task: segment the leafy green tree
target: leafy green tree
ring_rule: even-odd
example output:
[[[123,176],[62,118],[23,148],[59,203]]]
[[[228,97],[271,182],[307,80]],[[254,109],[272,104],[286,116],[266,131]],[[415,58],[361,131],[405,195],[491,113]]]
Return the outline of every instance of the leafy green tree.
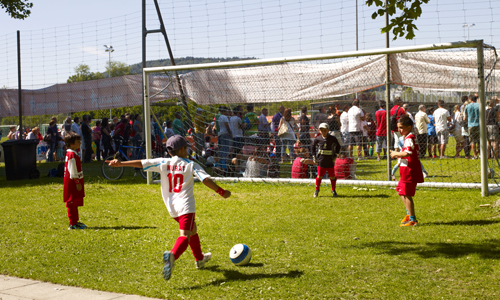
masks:
[[[25,0],[0,0],[0,7],[4,9],[12,18],[17,19],[24,19],[28,17],[31,13],[31,8],[33,7],[33,3],[29,2]]]
[[[404,37],[408,40],[412,40],[415,36],[414,30],[418,30],[417,26],[413,23],[422,15],[422,4],[426,4],[431,0],[387,0],[387,8],[383,0],[366,0],[366,4],[370,6],[374,5],[379,8],[377,11],[372,14],[372,19],[375,19],[380,16],[384,16],[386,12],[392,17],[388,26],[382,27],[382,33],[391,32],[394,34],[393,40],[395,40],[399,37]],[[398,11],[402,12],[399,16],[393,17]]]
[[[131,74],[130,69],[131,71],[131,67],[122,62],[112,61],[111,62],[111,77],[123,76],[124,75],[129,75]],[[109,73],[109,65],[107,65],[106,68],[106,73],[105,71],[106,77]]]
[[[104,78],[104,75],[98,72],[91,72],[89,66],[85,64],[79,64],[74,70],[76,74],[69,77],[67,81],[67,83],[77,82],[91,80]]]

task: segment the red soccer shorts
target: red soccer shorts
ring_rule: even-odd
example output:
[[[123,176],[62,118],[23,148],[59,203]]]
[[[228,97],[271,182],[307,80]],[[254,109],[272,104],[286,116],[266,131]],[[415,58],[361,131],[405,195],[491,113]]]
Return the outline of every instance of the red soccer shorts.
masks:
[[[317,170],[317,174],[319,178],[323,178],[324,175],[328,172],[330,179],[334,179],[335,177],[334,167],[328,168],[326,168],[318,166]]]
[[[410,197],[412,197],[415,195],[417,183],[410,183],[399,181],[399,182],[396,189],[397,190],[399,195]]]
[[[182,215],[178,217],[174,218],[179,224],[179,229],[182,230],[192,231],[194,227],[195,221],[195,213],[190,213],[188,214]]]

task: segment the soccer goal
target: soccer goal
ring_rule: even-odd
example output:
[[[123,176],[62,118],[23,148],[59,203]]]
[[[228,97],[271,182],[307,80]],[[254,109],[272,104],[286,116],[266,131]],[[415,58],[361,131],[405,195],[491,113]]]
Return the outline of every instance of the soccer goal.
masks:
[[[498,57],[495,48],[484,44],[482,40],[313,55],[151,68],[143,69],[144,104],[145,116],[149,116],[151,101],[169,101],[179,104],[172,107],[178,113],[172,129],[187,135],[193,146],[193,157],[206,167],[213,170],[215,180],[292,183],[314,183],[315,167],[311,164],[300,178],[295,177],[293,165],[295,158],[311,156],[310,145],[316,134],[320,123],[327,122],[331,131],[344,145],[342,149],[346,164],[345,179],[337,181],[339,185],[362,186],[395,186],[399,172],[391,174],[396,161],[390,160],[383,147],[377,147],[373,134],[373,128],[361,138],[353,141],[341,132],[341,113],[357,98],[367,118],[370,114],[374,123],[380,102],[385,103],[387,119],[394,100],[398,97],[410,107],[406,110],[413,116],[426,106],[427,114],[432,115],[432,108],[438,108],[437,101],[443,100],[452,120],[447,125],[448,139],[434,144],[435,140],[429,137],[418,146],[424,149],[421,161],[427,176],[421,187],[446,188],[480,188],[482,196],[486,196],[499,190],[500,167],[497,148],[487,133],[486,118],[487,100],[494,99],[500,86],[495,75]],[[479,128],[469,136],[469,130],[459,119],[463,119],[462,104],[463,95],[475,95],[479,104]],[[286,133],[279,132],[280,125],[272,120],[281,108],[291,126]],[[151,152],[149,140],[151,129],[146,126],[145,133],[147,152]],[[386,130],[385,144],[393,145],[390,130]],[[240,126],[235,131],[225,132],[226,122],[229,128]],[[473,146],[480,151],[479,159],[475,159]],[[221,132],[219,120],[224,124]],[[443,150],[439,143],[446,144]],[[496,109],[496,102],[491,108]]]

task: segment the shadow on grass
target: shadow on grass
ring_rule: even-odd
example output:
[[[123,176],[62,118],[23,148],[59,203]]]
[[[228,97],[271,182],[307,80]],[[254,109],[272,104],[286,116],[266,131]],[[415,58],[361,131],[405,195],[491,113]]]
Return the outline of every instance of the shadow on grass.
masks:
[[[183,288],[185,290],[197,289],[201,289],[208,286],[219,286],[225,282],[234,281],[243,281],[260,279],[273,278],[297,278],[302,276],[304,272],[297,270],[293,270],[286,273],[280,273],[268,274],[264,273],[248,274],[244,274],[236,270],[228,270],[220,269],[219,266],[212,266],[204,269],[210,271],[222,273],[224,277],[223,279],[218,279],[206,284],[192,286]],[[242,268],[257,267],[261,267],[264,265],[260,263],[256,264],[248,264],[250,265],[239,267]]]
[[[112,227],[88,227],[88,229],[93,230],[129,230],[148,229],[156,229],[159,227],[151,226],[114,226]]]
[[[394,255],[416,254],[423,258],[433,258],[437,257],[452,258],[457,258],[477,254],[483,259],[500,259],[500,239],[491,239],[477,243],[428,243],[422,244],[410,242],[404,242],[384,241],[372,243],[367,243],[360,246],[362,248],[374,248],[380,250],[383,254]]]
[[[442,222],[433,222],[425,223],[425,225],[439,225],[458,226],[478,226],[496,224],[500,223],[500,220],[454,220],[456,221]]]
[[[345,198],[389,198],[393,196],[391,195],[384,194],[366,195],[345,195],[339,194],[338,198],[340,199]],[[362,190],[361,192],[363,192]],[[331,199],[331,196],[330,197]]]

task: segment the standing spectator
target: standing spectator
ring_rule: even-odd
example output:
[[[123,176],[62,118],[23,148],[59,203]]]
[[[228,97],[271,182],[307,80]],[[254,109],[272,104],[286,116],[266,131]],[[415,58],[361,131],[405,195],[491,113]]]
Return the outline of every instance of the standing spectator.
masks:
[[[420,105],[419,107],[419,111],[415,116],[416,129],[417,137],[417,141],[419,145],[420,154],[420,158],[424,158],[427,150],[427,141],[428,137],[427,130],[427,126],[430,122],[430,121],[426,113],[426,109],[425,105]]]
[[[125,135],[126,127],[131,125],[129,123],[126,119],[126,117],[125,115],[121,115],[120,118],[121,119],[114,129],[114,131],[112,135],[113,139],[116,140],[116,144],[118,145],[122,142],[119,140],[123,140],[123,144],[126,145],[127,145],[128,140],[126,143],[125,139]]]
[[[65,121],[63,128],[64,128],[65,134],[69,133],[72,129],[72,125],[71,118],[72,117],[68,116]]]
[[[281,105],[278,112],[273,116],[271,125],[271,129],[273,133],[276,147],[276,159],[279,160],[281,159],[283,144],[282,140],[278,135],[278,130],[281,119],[285,110],[285,106]]]
[[[341,113],[340,118],[341,127],[340,129],[342,137],[343,143],[345,145],[349,145],[350,141],[349,132],[349,119],[348,112],[350,108],[350,105],[345,105],[343,108],[343,112]]]
[[[135,133],[134,137],[132,139],[132,145],[139,148],[135,149],[134,148],[133,159],[141,159],[141,157],[139,157],[139,155],[142,139],[143,130],[142,126],[141,117],[138,113],[134,117],[133,130]]]
[[[180,112],[176,112],[175,114],[175,118],[173,122],[173,126],[172,128],[175,134],[183,136],[185,136],[185,132],[186,133],[184,128],[183,123],[181,120],[181,114]]]
[[[461,151],[464,147],[464,138],[462,134],[463,123],[463,119],[461,114],[460,111],[460,105],[456,104],[454,108],[453,120],[454,126],[453,135],[455,139],[456,143],[456,151],[455,158],[458,158]]]
[[[112,139],[111,130],[108,118],[104,118],[102,119],[101,132],[102,142],[104,151],[103,152],[103,159],[105,159],[114,152],[112,146]]]
[[[76,133],[81,136],[80,124],[80,120],[79,117],[76,116],[74,119],[74,122],[71,126],[71,131],[72,131]]]
[[[349,131],[350,141],[348,149],[351,157],[353,156],[353,146],[356,145],[357,147],[357,152],[358,160],[362,158],[361,149],[362,151],[363,127],[363,122],[365,119],[364,113],[359,106],[359,100],[355,99],[352,104],[351,108],[350,108],[348,113],[349,123]]]
[[[331,106],[330,108],[329,106],[328,116],[325,121],[328,124],[329,128],[329,134],[335,136],[342,147],[343,143],[343,142],[340,131],[340,123],[338,114],[335,112],[337,111],[336,107]]]
[[[431,123],[427,124],[428,136],[428,148],[429,158],[436,158],[436,145],[438,142],[437,136],[436,134],[436,130],[433,113],[434,113],[434,109],[435,108],[431,107],[427,110],[428,117]]]
[[[97,120],[99,121],[96,121],[95,126],[96,127],[92,128],[93,134],[93,139],[96,146],[96,157],[97,161],[100,161],[101,159],[101,136],[102,138],[101,129],[101,121]]]
[[[215,135],[217,135],[220,130],[219,125],[219,121],[218,121],[220,116],[221,116],[224,109],[224,106],[219,106],[218,111],[214,118],[215,126]]]
[[[283,145],[281,157],[281,163],[283,163],[286,156],[286,149],[288,148],[290,159],[294,159],[294,150],[293,145],[296,138],[295,132],[296,128],[295,120],[292,116],[291,112],[291,108],[287,108],[284,112],[283,116],[280,120],[280,123],[278,127],[278,132],[283,131],[282,127],[286,125],[286,133],[282,134],[280,137],[282,141]]]
[[[22,139],[22,135],[21,132],[22,130],[19,125],[16,128],[16,130],[13,135],[13,139],[18,140]]]
[[[377,157],[377,161],[380,161],[380,154],[383,147],[384,153],[384,158],[386,155],[387,143],[387,126],[386,103],[383,101],[379,101],[379,110],[375,113],[375,117],[377,126],[376,135],[377,148],[376,149]]]
[[[250,129],[246,130],[245,132],[245,136],[250,136],[259,134],[258,133],[258,131],[259,119],[254,111],[254,106],[252,105],[247,105],[247,113],[246,113],[244,118],[249,120],[251,126]]]
[[[391,119],[394,114],[396,114],[396,124],[400,117],[407,115],[405,111],[402,107],[402,101],[400,97],[396,97],[394,100],[394,106],[391,108],[390,113]],[[398,130],[393,130],[391,131],[392,135],[392,138],[393,142],[389,145],[391,149],[395,149],[399,139],[401,136]]]
[[[11,140],[15,139],[15,135],[14,135],[16,130],[16,126],[10,126],[9,128],[9,132],[7,136],[8,139]]]
[[[92,146],[92,131],[90,127],[89,126],[90,120],[90,116],[84,114],[83,118],[82,127],[81,127],[83,139],[85,144],[85,150],[83,154],[83,163],[90,163],[92,159],[92,153],[93,155]]]
[[[51,120],[48,128],[47,133],[50,134],[51,139],[50,140],[50,147],[48,153],[48,162],[53,162],[54,160],[54,156],[56,149],[57,137],[58,131],[56,123],[56,121],[52,120]]]
[[[321,107],[320,106],[319,111],[314,117],[312,122],[315,130],[318,130],[319,125],[322,123],[326,123],[326,121],[329,115],[326,113],[326,109],[325,107]]]
[[[488,158],[498,158],[498,142],[499,132],[498,123],[500,119],[499,113],[496,107],[496,102],[494,98],[487,101],[486,118],[487,131],[488,135],[487,136],[489,143],[487,144],[487,148]],[[493,155],[492,155],[491,148],[493,148]]]
[[[474,94],[469,97],[470,103],[465,107],[464,116],[464,120],[467,119],[468,127],[469,139],[472,146],[472,151],[474,156],[473,159],[478,159],[478,150],[480,134],[479,125],[479,105],[477,102],[477,98]]]
[[[445,153],[446,146],[448,143],[449,136],[448,123],[452,118],[448,110],[444,108],[444,100],[438,100],[438,109],[435,110],[433,114],[435,123],[437,137],[438,137],[440,157],[441,159],[446,158]]]
[[[465,107],[470,103],[470,100],[468,95],[464,95],[462,98],[462,105],[460,108],[461,117],[462,121],[462,135],[464,139],[464,156],[466,159],[470,159],[470,153],[471,149],[469,136],[468,129],[468,124],[467,119],[464,118],[465,111]]]
[[[377,125],[376,125],[375,121],[374,121],[371,113],[366,113],[366,120],[367,132],[368,142],[367,140],[368,152],[369,156],[372,157],[374,152],[374,148],[376,140]]]
[[[116,125],[114,126],[116,127],[118,125],[119,121],[117,117],[113,117],[112,120],[112,124]]]
[[[173,126],[173,125],[172,121],[167,121],[167,125],[165,129],[165,134],[167,138],[167,139],[175,135],[175,133],[172,128]]]
[[[232,133],[233,151],[230,151],[237,154],[240,153],[244,145],[244,137],[242,127],[242,106],[238,106],[234,108],[233,115],[229,120],[229,126]]]
[[[307,108],[308,107],[304,106],[301,109],[301,115],[299,119],[299,138],[303,146],[309,148],[311,144],[310,129],[310,120],[307,116]]]
[[[261,110],[261,114],[259,117],[259,123],[258,127],[260,142],[260,144],[264,150],[270,145],[270,135],[269,137],[270,131],[270,125],[267,119],[268,112],[268,108],[264,108]]]
[[[194,120],[194,129],[195,133],[194,135],[195,147],[195,151],[199,158],[200,157],[201,157],[203,149],[204,144],[205,126],[205,121],[202,115],[203,111],[200,107],[196,109],[196,114]]]
[[[228,116],[230,115],[230,112],[225,106],[219,119],[219,124],[220,130],[218,134],[219,152],[220,161],[223,171],[227,170],[227,160],[229,153],[231,145],[232,137],[231,139],[232,134],[231,130],[229,126],[229,120]]]
[[[415,120],[413,116],[409,110],[410,109],[410,105],[408,103],[404,103],[406,104],[403,104],[402,108],[403,108],[406,114],[412,121],[413,122],[415,122]]]

